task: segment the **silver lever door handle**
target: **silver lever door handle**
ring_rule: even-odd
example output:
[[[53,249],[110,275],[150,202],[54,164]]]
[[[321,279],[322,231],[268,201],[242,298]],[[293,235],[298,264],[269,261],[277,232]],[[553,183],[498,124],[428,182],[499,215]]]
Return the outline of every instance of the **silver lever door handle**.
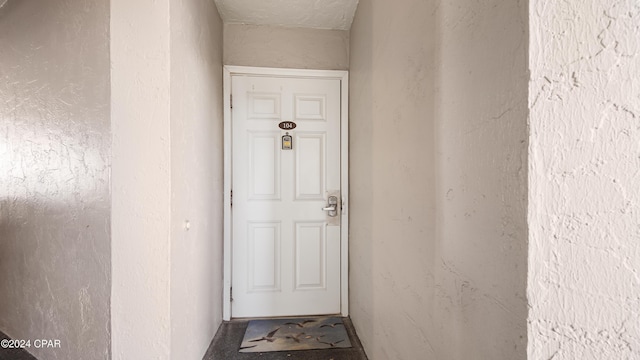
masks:
[[[338,202],[338,198],[335,196],[329,196],[328,201],[328,206],[323,208],[322,210],[324,211],[328,211],[328,216],[331,217],[336,217],[338,212],[337,210]]]

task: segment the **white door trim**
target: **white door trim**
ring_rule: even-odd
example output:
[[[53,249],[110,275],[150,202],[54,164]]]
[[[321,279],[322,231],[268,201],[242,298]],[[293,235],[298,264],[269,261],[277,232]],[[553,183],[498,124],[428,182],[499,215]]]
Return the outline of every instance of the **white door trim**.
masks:
[[[340,153],[341,159],[341,193],[343,206],[342,210],[341,231],[341,316],[348,316],[349,312],[348,301],[348,263],[349,255],[348,236],[349,232],[348,213],[349,185],[348,178],[348,85],[348,72],[335,70],[316,70],[269,68],[234,66],[225,65],[223,82],[224,106],[224,218],[223,222],[224,252],[224,259],[223,278],[224,282],[223,295],[223,319],[229,321],[231,317],[232,254],[231,249],[232,245],[231,232],[232,225],[231,212],[231,187],[232,183],[231,172],[231,82],[232,76],[240,76],[245,75],[308,78],[337,79],[341,81],[341,137],[340,141],[341,147]]]

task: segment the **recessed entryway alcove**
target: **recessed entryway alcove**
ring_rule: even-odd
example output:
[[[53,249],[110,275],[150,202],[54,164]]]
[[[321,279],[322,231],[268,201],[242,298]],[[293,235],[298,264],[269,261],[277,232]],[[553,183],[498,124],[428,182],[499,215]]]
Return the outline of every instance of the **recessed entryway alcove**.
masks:
[[[485,357],[498,357],[507,350],[500,344],[509,343],[508,358],[526,357],[526,192],[523,168],[526,164],[526,20],[524,4],[501,4],[495,7],[468,4],[409,1],[400,5],[360,0],[351,27],[316,26],[309,12],[326,14],[338,8],[321,9],[322,3],[311,3],[275,12],[263,3],[218,1],[224,24],[224,61],[226,65],[318,69],[344,69],[349,71],[349,125],[350,225],[349,314],[369,356],[376,358],[418,358],[426,355],[433,358],[474,357],[481,348]],[[330,6],[343,6],[341,19],[350,12],[349,2]]]

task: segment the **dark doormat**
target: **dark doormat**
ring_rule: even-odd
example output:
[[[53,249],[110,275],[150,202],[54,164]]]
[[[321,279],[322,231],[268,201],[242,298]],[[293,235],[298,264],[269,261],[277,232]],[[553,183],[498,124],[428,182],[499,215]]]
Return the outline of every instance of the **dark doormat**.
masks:
[[[239,351],[244,353],[249,352],[264,352],[340,348],[350,348],[351,344],[343,322],[340,317],[322,317],[316,318],[269,319],[259,320],[250,320]]]

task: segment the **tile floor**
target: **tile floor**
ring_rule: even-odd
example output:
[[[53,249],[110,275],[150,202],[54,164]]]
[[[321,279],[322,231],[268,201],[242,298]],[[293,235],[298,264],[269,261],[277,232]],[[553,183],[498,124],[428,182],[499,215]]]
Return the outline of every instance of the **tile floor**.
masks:
[[[235,320],[228,322],[224,322],[219,329],[203,359],[204,360],[249,360],[253,359],[270,360],[286,359],[297,360],[367,360],[366,355],[356,334],[351,321],[348,317],[343,320],[353,347],[337,349],[307,350],[280,352],[250,353],[239,353],[238,351],[248,324],[248,320]]]
[[[38,360],[26,351],[22,349],[5,349],[0,346],[0,360]],[[0,340],[11,339],[7,335],[0,331]]]
[[[248,324],[248,320],[236,320],[229,322],[224,322],[219,329],[203,359],[204,360],[249,360],[253,359],[270,360],[286,359],[295,360],[367,360],[367,357],[356,334],[351,321],[349,318],[343,318],[344,323],[353,348],[322,349],[324,350],[306,350],[283,352],[249,353],[239,353],[238,351]],[[26,351],[21,349],[6,349],[0,348],[0,360],[38,360]],[[0,332],[0,340],[5,339],[10,339],[4,333]]]

